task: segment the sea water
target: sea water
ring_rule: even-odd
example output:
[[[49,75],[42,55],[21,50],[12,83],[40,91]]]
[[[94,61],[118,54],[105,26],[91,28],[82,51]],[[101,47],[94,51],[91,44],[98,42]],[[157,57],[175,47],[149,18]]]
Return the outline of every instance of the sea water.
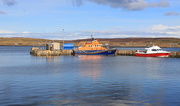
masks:
[[[31,47],[15,46],[0,46],[0,105],[3,106],[22,106],[26,105],[31,106],[59,106],[63,105],[72,106],[125,106],[146,106],[144,105],[153,106],[176,106],[180,105],[180,58],[160,58],[146,57],[124,56],[68,56],[46,57],[38,57],[30,55],[29,50],[30,52]]]

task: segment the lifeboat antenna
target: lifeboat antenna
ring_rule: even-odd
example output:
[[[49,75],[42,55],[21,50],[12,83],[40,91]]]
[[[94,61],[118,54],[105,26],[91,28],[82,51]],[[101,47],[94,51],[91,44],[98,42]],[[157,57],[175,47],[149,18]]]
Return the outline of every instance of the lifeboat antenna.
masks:
[[[92,33],[91,36],[92,40],[94,40]]]

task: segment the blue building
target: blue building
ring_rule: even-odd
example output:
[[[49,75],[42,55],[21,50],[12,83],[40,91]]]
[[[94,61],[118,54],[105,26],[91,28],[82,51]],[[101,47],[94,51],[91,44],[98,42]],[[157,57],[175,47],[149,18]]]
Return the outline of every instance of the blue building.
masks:
[[[65,50],[72,50],[74,48],[74,44],[72,43],[64,43],[63,48]]]

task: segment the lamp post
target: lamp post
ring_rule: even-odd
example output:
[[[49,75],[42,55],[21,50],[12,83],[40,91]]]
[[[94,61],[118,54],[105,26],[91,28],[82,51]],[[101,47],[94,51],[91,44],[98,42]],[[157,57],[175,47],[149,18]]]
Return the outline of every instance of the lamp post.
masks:
[[[63,51],[64,49],[64,35],[63,37]],[[62,30],[62,36],[64,33],[64,27]]]

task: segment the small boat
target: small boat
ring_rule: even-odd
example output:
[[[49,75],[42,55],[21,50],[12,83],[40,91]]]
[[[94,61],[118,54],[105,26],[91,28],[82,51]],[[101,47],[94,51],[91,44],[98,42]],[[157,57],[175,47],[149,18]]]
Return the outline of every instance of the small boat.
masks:
[[[83,41],[79,43],[79,48],[78,46],[77,50],[74,50],[74,54],[77,55],[114,55],[117,50],[118,49],[110,49],[103,47],[103,45],[102,44],[98,42],[98,39],[94,39],[92,36],[92,41],[90,42],[85,42]]]
[[[145,47],[146,51],[140,52],[138,49],[137,52],[135,54],[136,56],[147,57],[168,57],[170,54],[170,52],[162,50],[159,46],[155,46],[153,45],[152,47],[146,48]]]

